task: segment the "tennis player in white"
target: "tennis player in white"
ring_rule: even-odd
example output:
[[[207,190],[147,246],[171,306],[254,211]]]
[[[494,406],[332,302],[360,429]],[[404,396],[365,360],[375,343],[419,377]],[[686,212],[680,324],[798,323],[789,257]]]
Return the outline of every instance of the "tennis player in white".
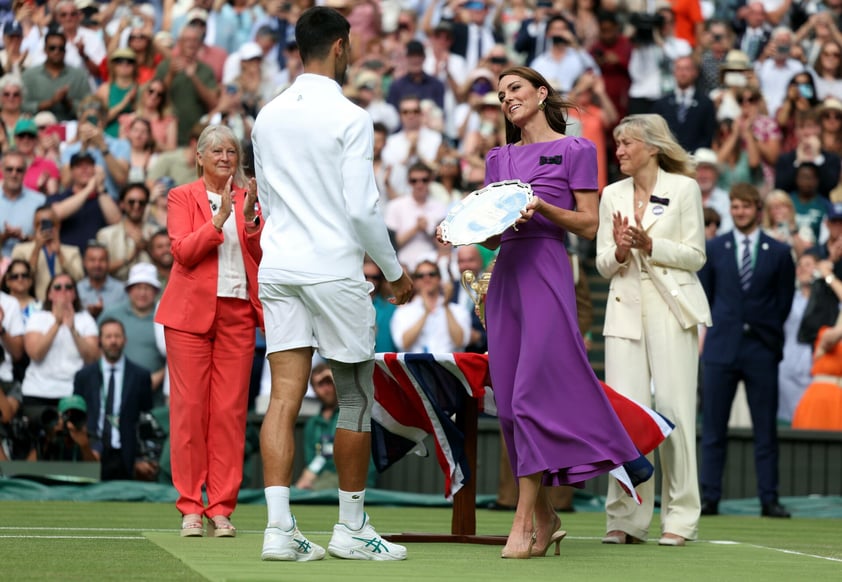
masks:
[[[365,252],[375,261],[391,284],[396,305],[408,301],[413,285],[398,262],[378,205],[379,196],[373,171],[373,123],[368,113],[345,98],[341,89],[350,57],[349,22],[331,8],[315,7],[304,12],[296,23],[296,39],[305,70],[290,87],[261,109],[252,133],[259,200],[265,222],[261,243],[264,255],[259,268],[259,293],[264,309],[268,357],[272,379],[271,400],[260,431],[268,520],[262,553],[263,560],[309,561],[324,558],[325,550],[303,537],[288,506],[294,451],[293,431],[310,372],[313,348],[317,348],[333,370],[340,410],[333,454],[339,479],[339,518],[327,549],[332,556],[368,560],[405,560],[406,548],[380,538],[364,510],[365,485],[370,455],[370,413],[373,402],[374,313],[362,267]]]

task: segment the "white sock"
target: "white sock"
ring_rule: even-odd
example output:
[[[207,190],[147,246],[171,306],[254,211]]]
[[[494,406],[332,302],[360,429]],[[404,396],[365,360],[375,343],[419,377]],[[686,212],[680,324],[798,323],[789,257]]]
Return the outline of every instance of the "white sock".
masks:
[[[364,506],[365,490],[357,492],[348,492],[338,489],[339,503],[339,521],[353,530],[358,530],[363,526],[364,520]]]
[[[268,512],[268,527],[278,527],[284,530],[290,530],[293,526],[293,520],[289,505],[290,491],[290,487],[280,486],[271,486],[264,489]]]

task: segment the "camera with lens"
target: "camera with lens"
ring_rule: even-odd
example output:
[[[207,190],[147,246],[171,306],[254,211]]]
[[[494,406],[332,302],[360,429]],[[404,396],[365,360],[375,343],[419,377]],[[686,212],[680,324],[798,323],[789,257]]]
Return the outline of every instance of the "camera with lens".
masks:
[[[138,457],[151,462],[158,462],[162,452],[167,435],[153,415],[147,412],[142,412],[139,416],[136,429],[136,434],[138,446],[137,455]]]
[[[87,418],[86,412],[78,409],[71,408],[61,413],[62,419],[66,426],[68,422],[73,424],[73,425],[77,430],[86,426]]]
[[[652,14],[639,12],[637,13],[632,13],[630,17],[630,22],[635,30],[634,40],[637,44],[644,45],[654,44],[654,31],[659,28],[664,24],[664,16],[658,13]]]

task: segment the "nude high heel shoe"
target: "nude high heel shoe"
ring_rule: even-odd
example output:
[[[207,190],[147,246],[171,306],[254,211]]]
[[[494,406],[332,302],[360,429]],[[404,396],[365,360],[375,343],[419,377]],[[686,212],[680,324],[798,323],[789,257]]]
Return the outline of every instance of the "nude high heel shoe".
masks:
[[[555,545],[554,555],[560,555],[560,543],[568,533],[564,530],[559,529],[552,534],[546,545],[542,548],[535,546],[532,547],[531,553],[533,557],[544,557],[550,546]]]
[[[527,549],[524,551],[517,552],[513,551],[507,552],[505,546],[501,553],[501,557],[505,559],[529,559],[532,555],[532,550],[534,543],[536,539],[536,534],[533,530]]]

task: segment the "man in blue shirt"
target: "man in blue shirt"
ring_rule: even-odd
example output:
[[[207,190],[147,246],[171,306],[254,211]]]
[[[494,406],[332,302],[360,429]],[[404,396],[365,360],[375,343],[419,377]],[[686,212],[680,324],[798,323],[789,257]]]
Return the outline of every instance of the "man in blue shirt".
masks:
[[[23,179],[27,166],[25,158],[22,153],[12,150],[5,154],[2,161],[3,177],[0,189],[0,216],[2,220],[0,227],[0,241],[3,256],[10,257],[13,247],[19,242],[30,239],[34,234],[34,216],[37,209],[45,203],[45,197],[41,194],[23,186]]]

